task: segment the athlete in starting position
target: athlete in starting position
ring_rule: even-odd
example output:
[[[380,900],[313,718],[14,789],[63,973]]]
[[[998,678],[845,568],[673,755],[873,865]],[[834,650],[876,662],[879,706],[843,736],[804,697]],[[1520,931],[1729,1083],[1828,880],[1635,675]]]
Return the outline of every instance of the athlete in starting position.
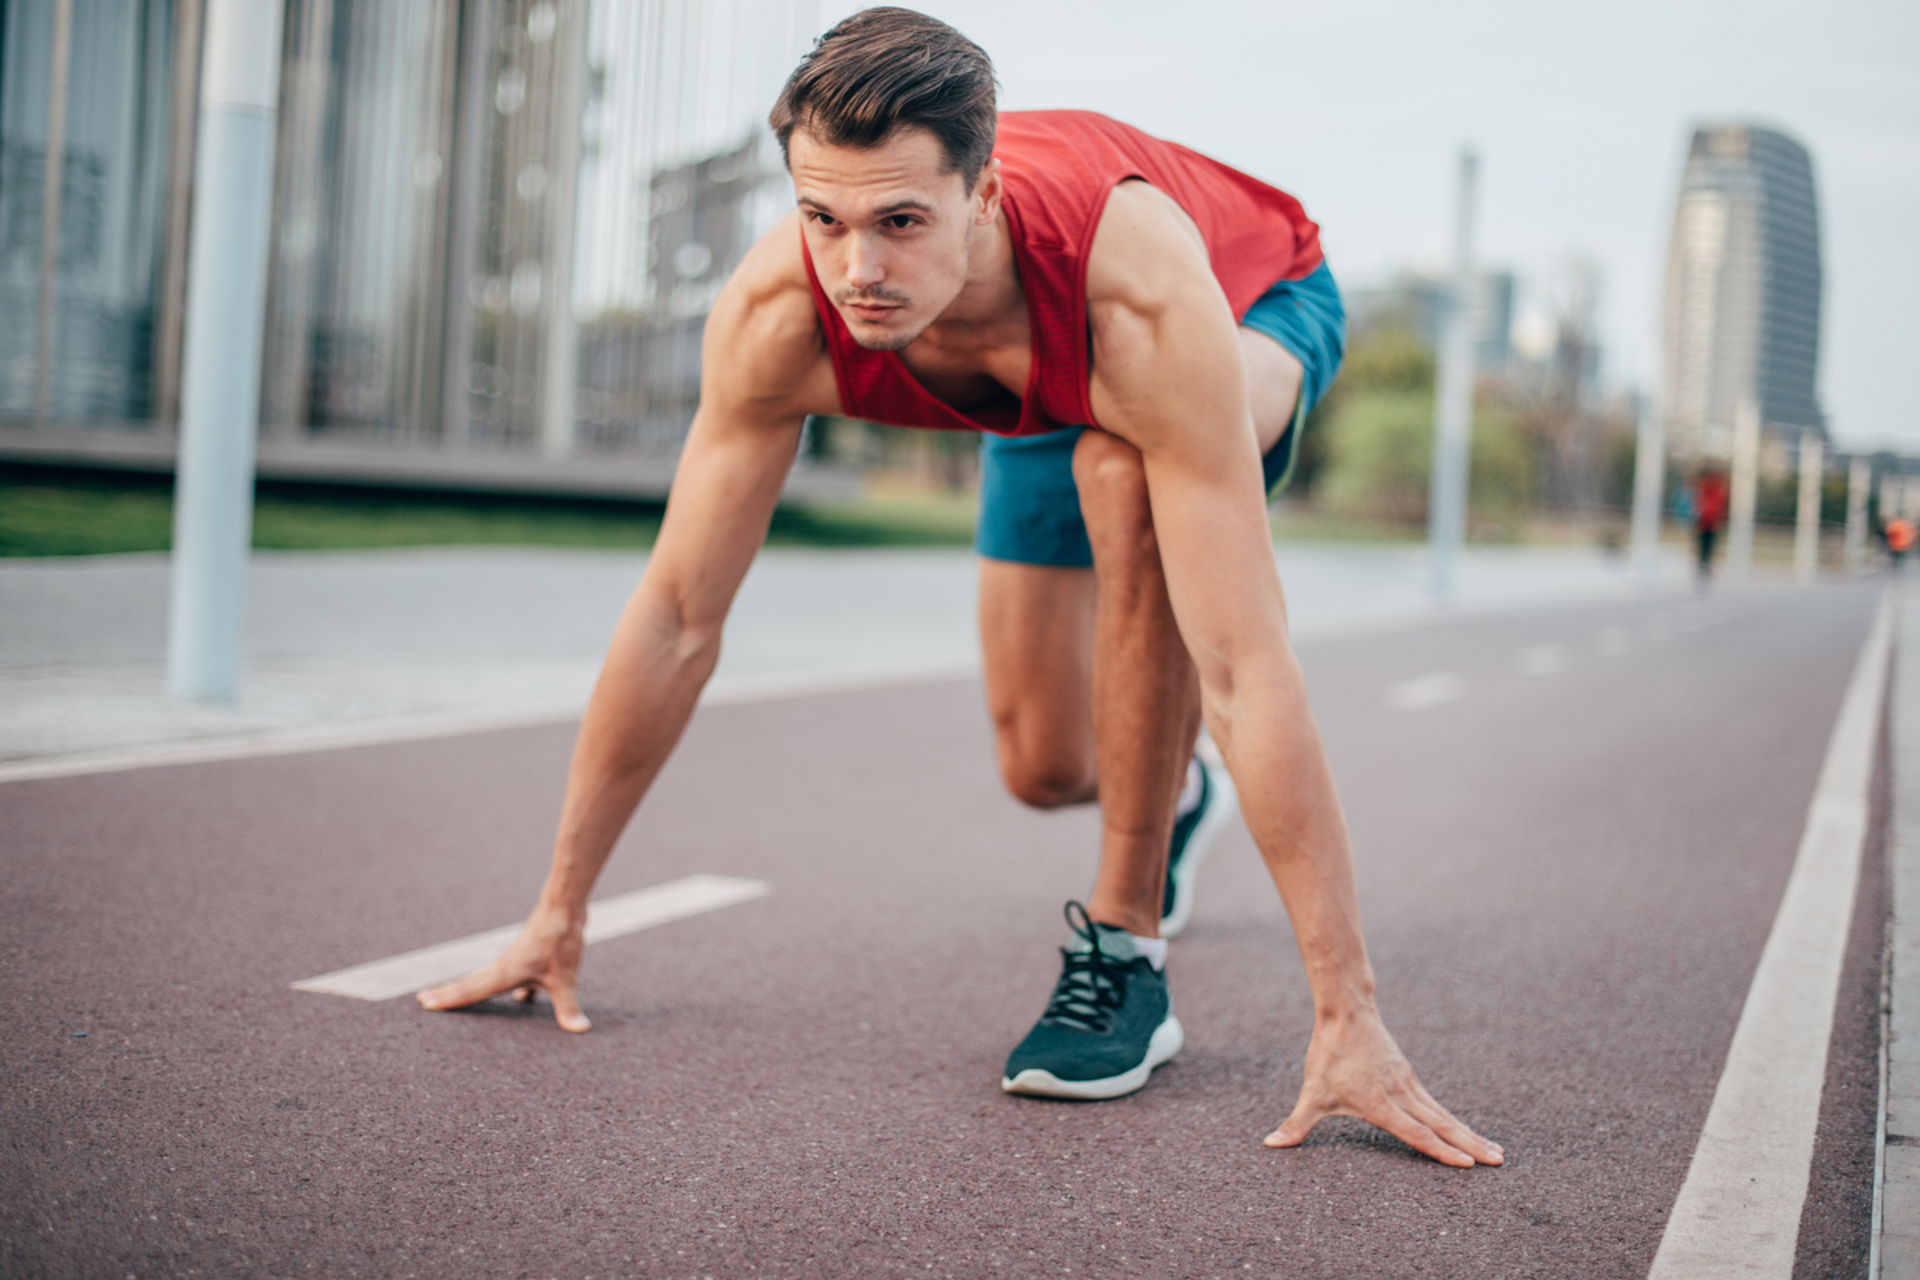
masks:
[[[1303,417],[1338,367],[1344,317],[1312,224],[1292,197],[1189,151],[1088,112],[995,113],[993,70],[984,52],[946,25],[903,9],[871,9],[828,31],[791,77],[771,117],[795,186],[797,209],[747,253],[706,322],[701,397],[656,546],[616,631],[576,746],[549,878],[522,933],[487,970],[420,996],[432,1010],[545,989],[563,1028],[587,1030],[575,993],[589,892],[616,839],[680,736],[717,658],[724,615],[765,533],[807,415],[845,415],[898,425],[984,431],[980,608],[987,688],[1004,776],[1015,795],[1041,807],[1098,800],[1103,814],[1100,866],[1048,1010],[1008,1059],[1008,1091],[1094,1099],[1129,1092],[1181,1047],[1164,976],[1165,930],[1185,921],[1196,859],[1234,801],[1228,778],[1192,762],[1203,713],[1294,927],[1316,1009],[1298,1103],[1266,1143],[1294,1146],[1326,1115],[1360,1116],[1445,1164],[1501,1163],[1502,1153],[1430,1098],[1381,1021],[1361,930],[1347,831],[1292,652],[1264,500],[1288,468]]]

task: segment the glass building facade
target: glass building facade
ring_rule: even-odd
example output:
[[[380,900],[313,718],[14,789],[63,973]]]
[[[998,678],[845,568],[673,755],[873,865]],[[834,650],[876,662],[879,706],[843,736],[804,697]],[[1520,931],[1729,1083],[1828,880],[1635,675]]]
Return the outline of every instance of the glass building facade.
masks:
[[[561,489],[592,460],[648,459],[670,469],[697,400],[700,327],[720,285],[750,244],[791,202],[763,116],[815,29],[814,0],[286,0],[260,415],[262,473],[316,474],[328,459],[353,458],[352,474],[377,481],[388,458],[396,478],[499,474],[502,460]],[[0,456],[166,462],[175,418],[202,0],[0,0],[0,406]]]
[[[1691,140],[1670,242],[1664,309],[1663,408],[1672,445],[1683,456],[1722,457],[1730,453],[1735,416],[1742,404],[1754,404],[1764,427],[1795,439],[1805,429],[1825,430],[1816,392],[1822,281],[1820,229],[1811,158],[1804,146],[1776,130],[1728,123],[1697,129]]]

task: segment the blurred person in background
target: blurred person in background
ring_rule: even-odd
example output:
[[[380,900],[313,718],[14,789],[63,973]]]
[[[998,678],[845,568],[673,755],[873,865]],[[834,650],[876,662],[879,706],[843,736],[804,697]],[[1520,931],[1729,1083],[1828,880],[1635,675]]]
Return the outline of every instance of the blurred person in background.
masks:
[[[1166,985],[1166,938],[1191,912],[1192,867],[1232,810],[1234,790],[1291,918],[1317,1011],[1297,1104],[1267,1144],[1294,1146],[1326,1115],[1360,1116],[1445,1164],[1501,1163],[1501,1150],[1446,1111],[1425,1091],[1380,1018],[1361,927],[1347,829],[1288,638],[1264,498],[1288,473],[1304,416],[1332,380],[1344,342],[1344,313],[1313,224],[1293,197],[1198,154],[1089,112],[997,113],[990,60],[952,27],[905,9],[860,12],[822,36],[790,79],[770,118],[795,185],[797,208],[754,247],[726,285],[705,327],[702,394],[654,552],[619,624],[579,734],[548,879],[521,934],[487,970],[420,996],[431,1010],[546,990],[564,1029],[588,1029],[576,995],[588,895],[615,842],[682,732],[717,658],[723,619],[766,530],[808,414],[987,433],[978,539],[985,678],[1003,774],[1013,794],[1038,807],[1098,801],[1103,816],[1100,860],[1089,902],[1067,904],[1073,936],[1045,1012],[1009,1057],[1001,1085],[1010,1092],[1095,1100],[1138,1090],[1184,1040]],[[1223,774],[1193,760],[1203,714],[1227,767]]]
[[[1713,553],[1719,531],[1725,524],[1729,505],[1729,486],[1726,473],[1716,466],[1706,465],[1698,470],[1687,487],[1697,553],[1697,581],[1701,590],[1705,590],[1711,583]]]

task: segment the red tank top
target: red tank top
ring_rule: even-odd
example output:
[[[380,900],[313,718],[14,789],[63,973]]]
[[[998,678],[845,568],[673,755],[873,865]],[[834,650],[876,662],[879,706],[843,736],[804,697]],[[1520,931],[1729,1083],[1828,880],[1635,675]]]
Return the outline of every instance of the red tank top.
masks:
[[[1173,198],[1196,223],[1209,249],[1212,268],[1237,318],[1278,281],[1303,278],[1322,263],[1317,228],[1294,197],[1184,147],[1163,141],[1094,112],[1004,112],[1000,117],[995,154],[1002,161],[1003,205],[1026,298],[1032,336],[1032,372],[1019,408],[964,415],[923,389],[897,353],[867,350],[856,343],[819,283],[802,235],[809,280],[846,415],[888,425],[1035,435],[1070,425],[1092,424],[1086,282],[1087,259],[1101,213],[1115,184],[1141,177]]]

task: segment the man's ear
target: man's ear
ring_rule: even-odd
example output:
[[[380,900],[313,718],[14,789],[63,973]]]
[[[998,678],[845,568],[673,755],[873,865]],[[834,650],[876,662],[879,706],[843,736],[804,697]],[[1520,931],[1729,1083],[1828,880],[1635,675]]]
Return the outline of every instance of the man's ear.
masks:
[[[988,159],[976,182],[974,196],[978,202],[975,219],[976,225],[989,225],[998,217],[1003,191],[999,158]]]

